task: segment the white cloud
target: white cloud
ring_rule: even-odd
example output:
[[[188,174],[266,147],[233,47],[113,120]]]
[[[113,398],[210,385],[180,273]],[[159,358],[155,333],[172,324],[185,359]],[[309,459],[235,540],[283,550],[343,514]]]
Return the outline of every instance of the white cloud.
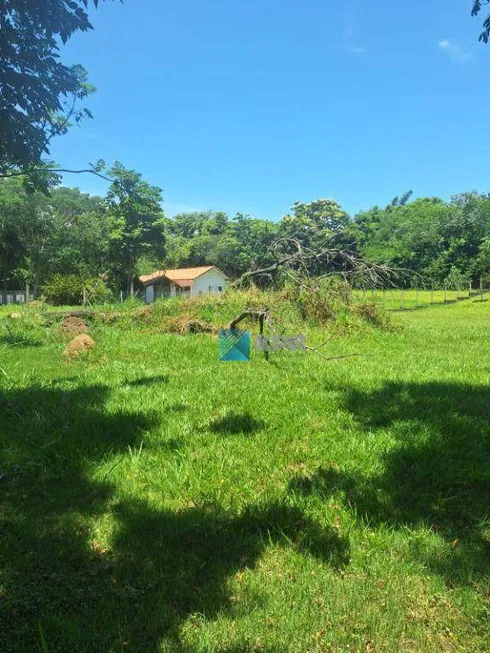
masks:
[[[449,39],[443,39],[438,42],[439,49],[443,52],[447,54],[453,61],[461,63],[470,60],[473,54],[466,52],[456,43],[451,42]]]

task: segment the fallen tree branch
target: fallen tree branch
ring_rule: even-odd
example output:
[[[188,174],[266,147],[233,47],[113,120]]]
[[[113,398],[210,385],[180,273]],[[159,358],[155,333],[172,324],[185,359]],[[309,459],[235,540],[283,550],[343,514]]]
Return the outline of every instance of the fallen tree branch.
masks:
[[[259,321],[260,329],[260,335],[263,336],[264,330],[265,323],[274,334],[272,322],[268,307],[260,310],[246,310],[239,314],[235,319],[231,320],[226,328],[232,330],[236,329],[238,324],[247,318],[251,317]],[[360,353],[340,355],[339,356],[327,357],[318,350],[324,347],[333,338],[331,336],[318,345],[312,346],[305,343],[302,346],[307,350],[318,355],[326,361],[339,360],[345,358],[364,356],[369,356],[366,354],[360,354]],[[264,349],[264,353],[266,360],[269,360],[269,351]],[[285,326],[282,328],[282,335],[286,330]]]
[[[338,276],[346,282],[375,286],[395,285],[392,279],[409,275],[411,271],[400,268],[393,268],[386,265],[369,262],[350,249],[340,248],[333,243],[333,238],[327,240],[316,248],[305,247],[301,241],[296,238],[282,237],[272,243],[264,258],[269,263],[247,271],[231,285],[240,286],[254,279],[267,279],[271,282],[278,274],[284,274],[293,280],[299,287],[311,290],[313,286],[328,277]],[[327,272],[318,275],[321,270],[326,268]]]
[[[237,325],[246,318],[251,317],[258,320],[265,320],[268,316],[268,308],[261,310],[248,310],[241,313],[238,317],[231,321],[227,327],[228,329],[232,330],[236,329]]]

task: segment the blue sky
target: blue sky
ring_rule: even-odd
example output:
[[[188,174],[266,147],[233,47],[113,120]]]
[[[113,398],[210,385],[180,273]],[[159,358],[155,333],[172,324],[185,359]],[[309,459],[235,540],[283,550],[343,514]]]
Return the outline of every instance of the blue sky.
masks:
[[[206,209],[249,213],[257,217],[279,219],[294,202],[332,196],[350,213],[377,204],[382,205],[412,187],[415,196],[434,195],[445,197],[467,189],[490,190],[490,139],[486,127],[490,94],[490,47],[477,42],[483,19],[470,17],[471,0],[417,2],[298,0],[200,0],[129,0],[103,3],[90,11],[94,31],[75,35],[63,50],[64,61],[84,64],[97,91],[87,102],[95,117],[54,142],[50,156],[65,167],[84,167],[95,159],[116,160],[142,173],[148,181],[163,188],[166,213]],[[92,193],[105,193],[106,183],[93,177],[69,175],[64,182]]]

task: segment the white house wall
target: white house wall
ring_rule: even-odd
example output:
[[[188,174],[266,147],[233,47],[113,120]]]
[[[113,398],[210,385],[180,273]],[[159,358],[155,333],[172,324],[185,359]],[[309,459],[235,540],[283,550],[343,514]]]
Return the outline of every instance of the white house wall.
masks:
[[[199,293],[206,294],[210,292],[208,287],[217,287],[221,286],[224,290],[228,283],[225,274],[219,271],[220,270],[213,269],[196,278],[193,282],[191,293],[193,295],[199,295]]]
[[[154,299],[154,286],[152,285],[148,285],[145,289],[145,301],[148,305],[148,303],[153,303]]]

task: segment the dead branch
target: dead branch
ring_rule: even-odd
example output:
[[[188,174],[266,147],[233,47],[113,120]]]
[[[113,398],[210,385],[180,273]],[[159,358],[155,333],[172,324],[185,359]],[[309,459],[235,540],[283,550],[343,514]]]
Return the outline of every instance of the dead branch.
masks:
[[[317,248],[306,247],[296,238],[290,238],[282,237],[272,243],[265,257],[272,260],[269,264],[245,272],[233,285],[240,286],[248,281],[263,278],[271,280],[280,272],[292,279],[300,287],[311,289],[313,280],[317,283],[328,277],[336,276],[351,284],[369,285],[373,287],[389,285],[394,286],[394,278],[409,275],[410,271],[381,264],[369,262],[351,250],[337,247],[330,238]],[[325,273],[318,275],[318,269],[328,269]]]
[[[238,317],[231,321],[227,327],[227,329],[234,330],[240,322],[249,317],[253,318],[260,321],[266,319],[268,316],[268,308],[261,310],[248,310],[241,313]]]

